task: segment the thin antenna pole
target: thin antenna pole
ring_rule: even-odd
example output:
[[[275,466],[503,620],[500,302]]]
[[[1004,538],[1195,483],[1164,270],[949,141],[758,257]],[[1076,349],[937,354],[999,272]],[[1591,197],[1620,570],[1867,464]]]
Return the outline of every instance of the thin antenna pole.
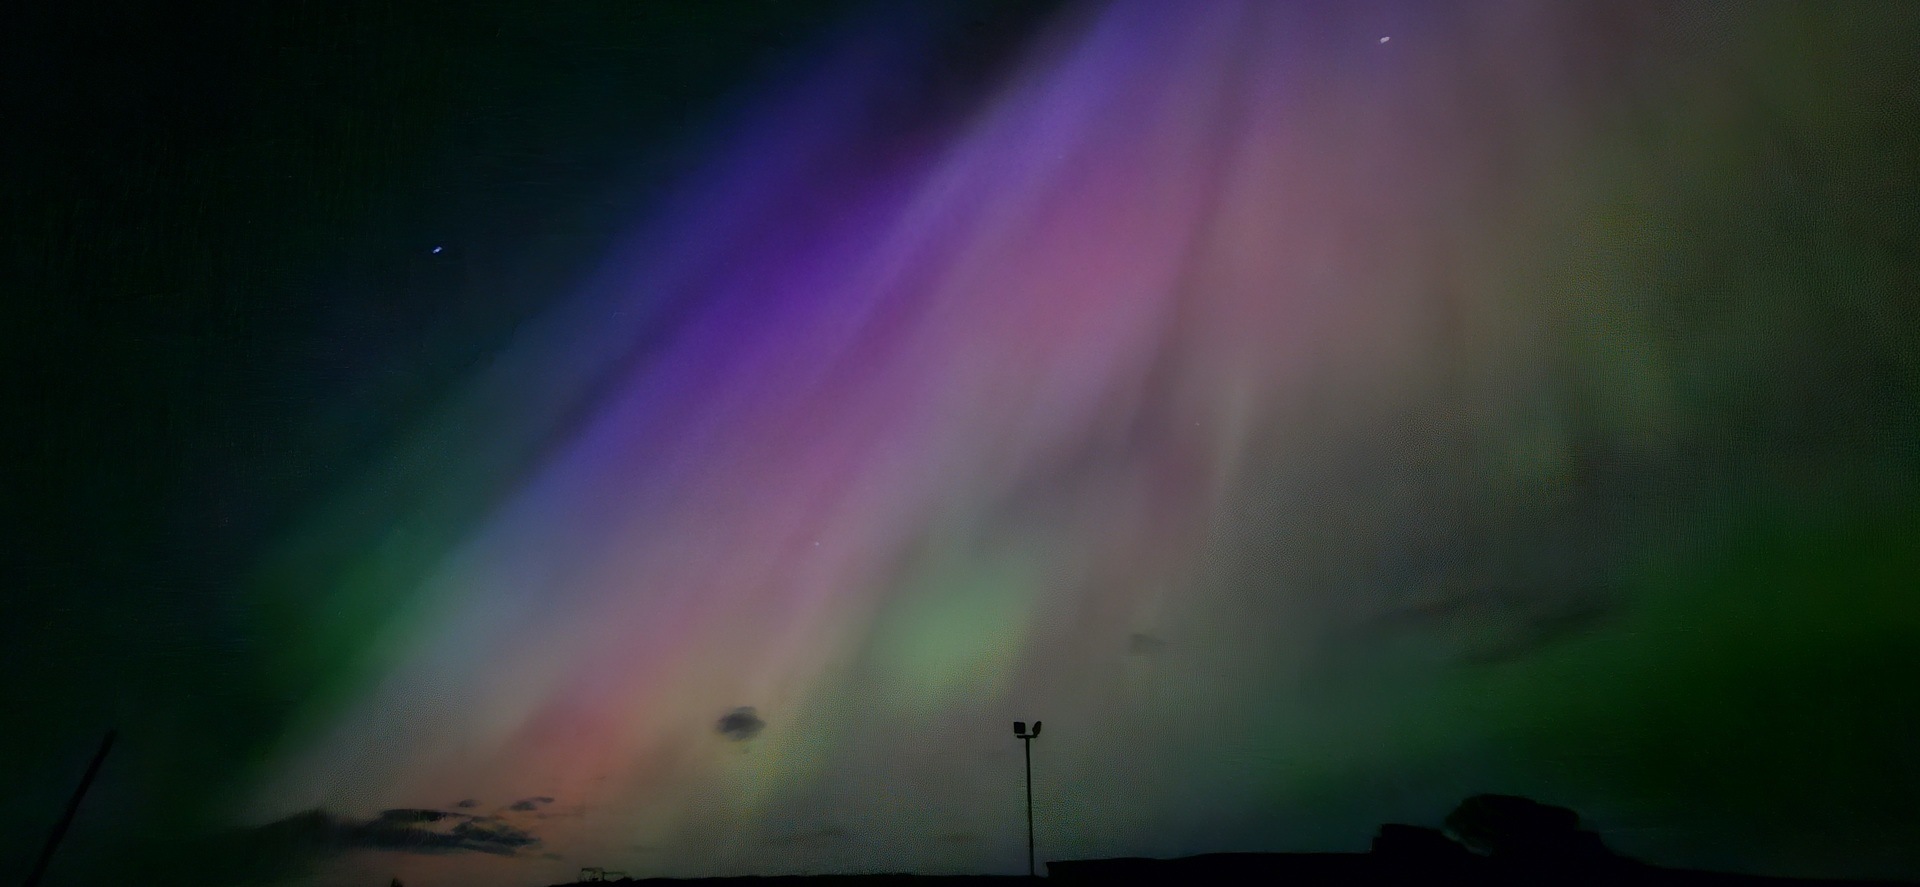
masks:
[[[1032,797],[1031,770],[1031,736],[1024,736],[1023,741],[1026,764],[1026,805],[1028,826],[1029,850],[1029,877],[1036,877],[1035,863]]]
[[[94,781],[115,741],[117,731],[109,730],[59,821],[47,841],[34,868],[25,881],[24,887],[37,887],[43,878],[53,855],[69,828],[85,795]]]

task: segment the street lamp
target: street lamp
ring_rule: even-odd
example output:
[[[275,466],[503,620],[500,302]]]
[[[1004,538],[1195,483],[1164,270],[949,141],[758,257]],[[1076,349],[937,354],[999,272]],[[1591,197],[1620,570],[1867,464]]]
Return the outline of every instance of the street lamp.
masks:
[[[1040,721],[1034,721],[1031,732],[1027,731],[1025,721],[1016,721],[1013,726],[1016,736],[1023,740],[1026,764],[1026,806],[1028,830],[1029,858],[1029,877],[1035,877],[1033,814],[1032,805],[1031,755],[1031,741],[1040,734],[1042,725]]]

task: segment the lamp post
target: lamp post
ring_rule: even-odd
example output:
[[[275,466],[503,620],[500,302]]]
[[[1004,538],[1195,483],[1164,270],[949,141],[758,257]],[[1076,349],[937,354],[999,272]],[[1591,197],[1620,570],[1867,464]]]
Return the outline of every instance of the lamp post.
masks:
[[[1031,732],[1027,731],[1025,722],[1017,721],[1013,725],[1016,736],[1022,740],[1025,753],[1026,779],[1026,805],[1028,832],[1029,866],[1029,877],[1035,877],[1034,838],[1032,800],[1031,760],[1031,741],[1041,733],[1041,721],[1034,721]]]

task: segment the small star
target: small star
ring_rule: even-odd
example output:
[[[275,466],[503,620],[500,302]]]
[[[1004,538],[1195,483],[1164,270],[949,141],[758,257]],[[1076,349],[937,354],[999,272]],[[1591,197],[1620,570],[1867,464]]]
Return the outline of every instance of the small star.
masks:
[[[1388,43],[1391,38],[1388,36],[1382,36],[1379,40],[1379,44],[1384,44]]]
[[[440,246],[436,246],[431,249],[431,254],[440,254],[444,248]]]

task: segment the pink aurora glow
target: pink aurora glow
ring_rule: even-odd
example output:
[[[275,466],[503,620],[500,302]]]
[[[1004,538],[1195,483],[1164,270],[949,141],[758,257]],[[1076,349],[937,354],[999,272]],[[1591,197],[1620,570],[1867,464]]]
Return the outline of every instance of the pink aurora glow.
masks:
[[[1596,114],[1592,66],[1561,37],[1581,24],[1556,4],[1479,4],[1473,24],[1405,12],[1385,42],[1378,15],[1335,21],[1275,2],[1115,2],[1050,30],[995,93],[935,137],[897,137],[862,117],[896,59],[848,64],[776,103],[586,294],[520,342],[424,440],[449,449],[408,464],[457,477],[469,440],[495,435],[537,448],[537,462],[459,544],[395,587],[381,559],[416,557],[403,538],[363,557],[367,594],[403,602],[366,627],[375,640],[353,663],[366,682],[295,738],[256,806],[263,818],[315,807],[354,813],[552,795],[558,803],[517,819],[555,856],[385,858],[412,883],[516,883],[595,864],[653,874],[845,868],[879,857],[918,871],[971,870],[984,858],[1019,860],[1006,721],[1039,715],[1051,726],[1046,763],[1048,840],[1059,854],[1106,853],[1185,820],[1202,789],[1255,792],[1279,784],[1259,749],[1229,739],[1197,773],[1170,770],[1156,731],[1275,691],[1235,657],[1289,657],[1330,604],[1280,598],[1258,627],[1234,624],[1233,583],[1211,566],[1253,520],[1236,507],[1249,483],[1307,485],[1367,424],[1456,385],[1465,409],[1496,408],[1502,395],[1474,380],[1528,379],[1551,304],[1518,294],[1535,282],[1517,247],[1576,213],[1584,185],[1572,156]],[[745,743],[715,733],[718,716],[751,705],[769,726]],[[1203,653],[1146,665],[1127,646],[1136,635]],[[1142,747],[1162,773],[1127,772]],[[432,520],[429,503],[394,520]],[[856,835],[815,844],[785,835]]]

